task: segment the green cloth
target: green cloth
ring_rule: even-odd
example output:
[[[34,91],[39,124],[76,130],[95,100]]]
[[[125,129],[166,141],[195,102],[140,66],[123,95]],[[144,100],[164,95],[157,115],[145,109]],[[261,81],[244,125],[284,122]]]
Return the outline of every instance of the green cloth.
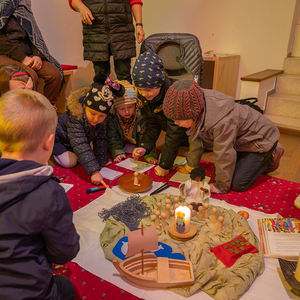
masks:
[[[173,252],[183,254],[187,260],[192,261],[195,280],[194,285],[187,288],[170,288],[170,290],[182,296],[187,297],[191,295],[200,289],[216,300],[232,300],[239,299],[248,289],[257,277],[263,273],[264,269],[264,256],[262,247],[259,241],[251,229],[246,219],[233,211],[225,209],[221,207],[217,207],[217,216],[224,216],[223,229],[221,233],[216,232],[217,223],[212,223],[208,218],[203,221],[198,221],[197,216],[192,218],[191,222],[197,227],[197,235],[192,239],[184,242],[173,239],[169,236],[167,227],[161,231],[157,228],[158,241],[166,244],[172,247]],[[228,269],[209,249],[227,242],[235,238],[240,235],[244,237],[260,251],[254,254],[246,254],[239,258],[233,266]],[[100,243],[103,249],[106,259],[111,260],[117,259],[120,263],[121,260],[113,255],[112,251],[119,239],[127,235],[129,230],[122,222],[118,222],[111,217],[106,221],[106,225],[100,236]],[[166,194],[161,194],[153,196],[145,196],[141,199],[155,212],[157,209],[157,202],[162,202],[162,212],[165,206]],[[153,224],[149,217],[142,219],[145,228]],[[175,220],[173,216],[167,222],[168,225]],[[215,206],[209,205],[209,211],[211,216],[211,209]],[[184,202],[181,197],[180,202]]]

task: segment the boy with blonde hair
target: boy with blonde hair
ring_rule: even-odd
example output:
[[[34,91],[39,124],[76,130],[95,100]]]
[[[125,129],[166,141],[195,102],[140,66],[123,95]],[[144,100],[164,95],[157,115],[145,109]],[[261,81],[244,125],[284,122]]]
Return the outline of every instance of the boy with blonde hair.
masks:
[[[72,221],[73,214],[68,198],[54,176],[52,167],[45,165],[52,152],[57,121],[55,110],[47,99],[42,95],[36,92],[28,90],[14,90],[6,93],[0,99],[0,150],[2,154],[0,161],[0,289],[0,299],[74,299],[75,295],[73,284],[66,276],[52,276],[52,263],[65,264],[74,258],[79,250],[79,238]]]

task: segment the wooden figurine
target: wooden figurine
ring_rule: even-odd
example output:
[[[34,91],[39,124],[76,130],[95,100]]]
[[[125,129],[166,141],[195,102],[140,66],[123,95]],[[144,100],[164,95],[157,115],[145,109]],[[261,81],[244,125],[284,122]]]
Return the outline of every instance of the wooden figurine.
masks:
[[[185,202],[184,201],[183,206],[188,206],[188,204],[189,203]]]
[[[224,218],[223,216],[219,216],[218,218],[218,222],[217,226],[216,231],[220,233],[223,231],[223,224]]]
[[[206,173],[204,169],[203,169],[199,167],[193,169],[190,174],[190,179],[184,183],[181,183],[179,187],[180,195],[183,198],[189,203],[194,202],[203,202],[203,201],[211,196],[210,188],[209,184],[205,181],[205,177]]]
[[[216,215],[217,209],[216,207],[213,207],[212,210],[211,222],[213,223],[217,223],[217,219]]]
[[[165,207],[166,220],[167,219],[169,219],[171,215],[170,208],[171,210],[171,205],[169,204],[168,203]]]
[[[171,210],[171,215],[174,216],[175,215],[175,211],[179,206],[179,204],[177,203],[173,206],[173,210]]]
[[[166,198],[166,203],[169,204],[171,203],[171,194],[169,193],[166,194],[167,200]]]
[[[156,211],[155,214],[156,215],[155,224],[157,226],[159,226],[160,222],[160,212],[158,211]]]
[[[161,208],[162,204],[163,203],[159,202],[157,204],[157,209],[161,214]]]
[[[209,213],[208,209],[209,205],[208,203],[205,203],[203,204],[204,208],[204,218],[209,218]]]
[[[198,209],[199,213],[198,214],[198,219],[199,221],[203,221],[203,211],[204,207],[203,206],[199,206]]]
[[[166,223],[166,213],[162,212],[164,213],[161,213],[161,224],[163,229],[166,228],[167,224]]]
[[[155,215],[150,215],[150,221],[153,222],[156,220],[156,215],[154,214]]]
[[[191,213],[191,217],[194,217],[196,215],[196,211],[193,210],[193,205],[188,205],[189,210],[190,208]]]
[[[176,205],[179,201],[179,197],[174,197],[173,208],[174,211],[175,209],[175,203]]]
[[[138,172],[134,172],[134,185],[140,186],[139,182],[138,181]]]

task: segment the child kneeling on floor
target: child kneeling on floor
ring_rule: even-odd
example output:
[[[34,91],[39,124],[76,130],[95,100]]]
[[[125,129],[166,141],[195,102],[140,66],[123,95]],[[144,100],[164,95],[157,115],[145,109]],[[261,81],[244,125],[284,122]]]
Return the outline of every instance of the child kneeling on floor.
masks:
[[[126,157],[123,145],[123,142],[135,145],[140,143],[140,138],[145,130],[145,119],[142,115],[140,109],[142,105],[141,101],[137,98],[134,87],[127,81],[123,80],[124,81],[116,81],[124,86],[125,92],[123,96],[115,99],[113,107],[114,115],[109,121],[107,130],[108,132],[108,143],[107,141],[108,150],[115,162],[119,162]],[[155,147],[149,154],[144,156],[145,160],[151,164],[155,164],[158,162],[157,157],[157,153]]]
[[[106,80],[101,73],[94,77],[94,82],[91,87],[83,87],[71,94],[67,101],[67,111],[58,117],[58,122],[55,139],[55,143],[53,153],[54,158],[58,164],[66,168],[71,168],[75,166],[78,160],[84,169],[91,178],[91,182],[97,185],[101,184],[106,186],[100,173],[101,167],[111,164],[111,160],[109,160],[107,150],[107,135],[106,130],[107,124],[112,115],[109,114],[115,97],[124,95],[124,86],[111,82],[111,79]],[[90,144],[92,141],[94,154]]]
[[[53,277],[52,270],[52,263],[64,264],[72,260],[77,254],[79,250],[79,237],[72,222],[73,214],[67,195],[54,176],[52,167],[45,165],[51,156],[57,120],[56,111],[48,100],[42,95],[36,92],[28,90],[14,90],[6,93],[0,99],[0,148],[2,155],[0,162],[0,258],[0,299],[14,300],[21,299],[74,299],[75,293],[73,284],[67,277],[59,275]]]

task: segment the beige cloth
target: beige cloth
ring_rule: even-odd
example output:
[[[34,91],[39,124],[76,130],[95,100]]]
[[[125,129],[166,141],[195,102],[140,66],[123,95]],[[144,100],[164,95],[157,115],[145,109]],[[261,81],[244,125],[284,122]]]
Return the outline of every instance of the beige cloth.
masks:
[[[217,216],[224,216],[223,229],[221,233],[216,232],[217,223],[212,223],[209,219],[199,222],[196,217],[192,217],[192,222],[197,228],[197,233],[195,237],[189,241],[183,242],[173,239],[169,236],[167,228],[161,232],[157,226],[158,241],[169,245],[173,248],[173,252],[178,252],[184,255],[186,259],[192,261],[195,281],[193,286],[186,288],[173,288],[169,290],[187,298],[199,289],[201,289],[210,296],[217,300],[231,300],[239,299],[243,294],[251,285],[257,277],[263,273],[264,269],[264,259],[262,246],[251,229],[246,219],[233,211],[218,207]],[[211,248],[227,242],[237,237],[238,235],[242,235],[260,251],[255,254],[246,254],[241,257],[237,261],[232,267],[228,268],[210,252]],[[123,223],[115,221],[111,216],[107,221],[104,229],[100,235],[100,243],[104,252],[106,259],[111,260],[116,259],[120,261],[120,259],[113,255],[112,250],[120,238],[127,235],[128,229]],[[142,199],[154,212],[157,207],[156,202],[162,202],[162,211],[164,211],[166,195],[164,194],[153,196],[144,196]],[[150,226],[152,223],[149,217],[142,220],[144,226]],[[166,221],[168,225],[174,220],[174,217]],[[213,206],[209,205],[210,216]]]

